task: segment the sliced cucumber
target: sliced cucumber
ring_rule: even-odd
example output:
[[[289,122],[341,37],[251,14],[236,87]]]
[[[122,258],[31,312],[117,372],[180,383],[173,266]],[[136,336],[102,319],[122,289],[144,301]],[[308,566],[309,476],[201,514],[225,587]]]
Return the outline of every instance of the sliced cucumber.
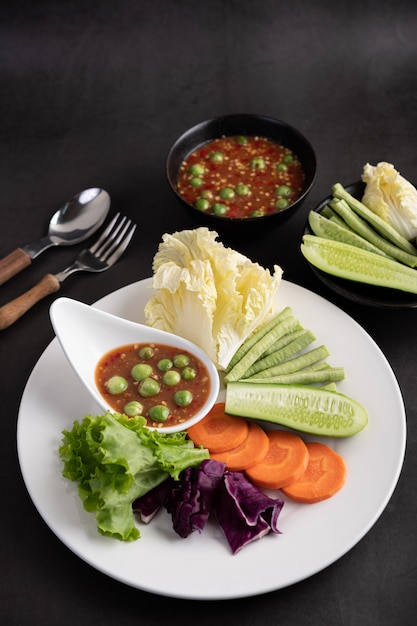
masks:
[[[281,385],[262,383],[252,383],[244,381],[228,383],[226,390],[225,412],[230,414],[272,423],[313,435],[340,438],[349,437],[361,431],[368,424],[368,414],[361,404],[341,393],[317,387],[312,387],[300,385]]]
[[[338,277],[363,283],[395,289],[411,293],[417,294],[417,271],[396,261],[350,245],[311,235],[304,235],[301,250],[304,257],[314,266],[327,273]]]
[[[330,219],[334,217],[338,217],[334,211],[330,206],[331,205],[327,204],[322,208],[321,209],[319,214],[328,219]]]
[[[390,256],[410,267],[417,267],[417,255],[408,253],[402,248],[388,240],[376,232],[372,226],[352,209],[344,199],[335,199],[331,201],[331,205],[334,209],[352,230]]]
[[[314,211],[310,211],[308,219],[311,230],[317,236],[337,241],[351,245],[379,254],[383,256],[387,256],[387,254],[379,248],[355,232],[346,225],[342,225],[333,219],[329,219]]]
[[[352,196],[340,183],[336,183],[332,187],[333,196],[345,200],[354,211],[369,223],[382,235],[397,246],[408,252],[412,255],[417,255],[417,249],[394,228],[387,222],[367,207],[359,200]]]

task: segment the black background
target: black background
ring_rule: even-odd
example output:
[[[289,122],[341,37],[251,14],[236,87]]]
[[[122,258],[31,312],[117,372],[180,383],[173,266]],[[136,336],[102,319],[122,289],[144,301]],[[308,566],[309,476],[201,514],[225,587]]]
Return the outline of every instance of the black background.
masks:
[[[134,624],[279,624],[407,625],[415,622],[417,577],[417,550],[415,542],[417,453],[415,369],[416,310],[397,311],[368,308],[336,296],[317,280],[298,250],[308,210],[327,195],[333,182],[348,184],[359,179],[365,162],[391,161],[406,178],[417,181],[417,5],[412,1],[365,0],[360,2],[214,0],[210,2],[154,0],[28,2],[17,0],[0,8],[0,256],[45,234],[50,216],[61,203],[83,188],[102,185],[112,196],[112,211],[120,210],[138,222],[138,231],[128,252],[112,270],[96,277],[84,274],[68,280],[60,293],[90,303],[122,286],[151,275],[152,260],[163,233],[195,226],[191,219],[176,203],[165,179],[165,159],[171,143],[189,126],[213,116],[229,113],[259,113],[279,118],[298,128],[313,143],[319,164],[316,182],[301,211],[281,228],[272,230],[259,239],[234,242],[236,248],[267,267],[282,265],[285,278],[319,293],[345,310],[367,330],[387,356],[402,389],[408,420],[407,451],[403,471],[392,499],[372,529],[352,550],[327,569],[292,587],[252,598],[219,602],[197,602],[160,597],[122,585],[91,568],[62,545],[41,519],[29,497],[21,477],[16,450],[16,425],[21,395],[33,366],[53,337],[48,311],[52,298],[47,298],[0,336],[1,451],[0,456],[0,622],[5,625]],[[81,247],[48,250],[29,268],[0,288],[0,306],[21,293],[47,273],[64,269]]]

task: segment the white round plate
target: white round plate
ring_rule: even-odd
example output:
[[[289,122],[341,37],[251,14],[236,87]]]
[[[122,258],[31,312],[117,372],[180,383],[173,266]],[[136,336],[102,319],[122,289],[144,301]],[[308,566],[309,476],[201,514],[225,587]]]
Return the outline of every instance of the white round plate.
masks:
[[[332,498],[310,506],[286,501],[279,519],[280,535],[271,534],[247,546],[233,556],[219,527],[211,520],[202,534],[194,533],[185,540],[177,536],[172,529],[170,517],[162,510],[148,526],[138,523],[142,538],[133,543],[124,543],[102,536],[97,532],[94,517],[83,509],[75,485],[62,477],[62,465],[58,452],[63,430],[71,428],[74,420],[80,420],[87,414],[100,412],[68,363],[56,337],[40,357],[27,383],[20,406],[17,433],[18,453],[22,474],[30,496],[43,519],[60,540],[84,561],[112,578],[139,589],[171,597],[208,600],[229,599],[255,595],[289,586],[322,570],[348,552],[370,529],[384,510],[396,486],[404,460],[406,437],[405,409],[398,383],[386,358],[370,336],[350,317],[320,296],[287,281],[282,281],[277,298],[278,309],[289,305],[304,327],[313,330],[319,343],[324,343],[330,351],[329,363],[345,368],[346,380],[339,384],[339,389],[363,404],[369,413],[369,424],[361,433],[348,439],[326,440],[345,460],[348,472],[345,486]],[[150,278],[122,288],[96,303],[98,308],[137,322],[144,322],[143,308],[151,295]]]

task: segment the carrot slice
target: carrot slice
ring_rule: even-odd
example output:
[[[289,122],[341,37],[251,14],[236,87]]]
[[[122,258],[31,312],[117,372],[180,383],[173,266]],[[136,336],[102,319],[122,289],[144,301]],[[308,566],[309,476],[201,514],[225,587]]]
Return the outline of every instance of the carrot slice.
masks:
[[[307,468],[309,454],[306,445],[300,436],[292,432],[281,430],[271,430],[266,433],[269,439],[269,449],[266,455],[261,462],[247,469],[246,472],[247,477],[257,486],[269,489],[280,489],[285,486],[297,481]]]
[[[226,464],[226,468],[231,471],[242,471],[262,461],[269,449],[269,438],[262,428],[253,421],[249,425],[248,435],[244,441],[238,446],[224,452],[218,453],[210,453],[211,458]]]
[[[187,432],[190,439],[198,446],[202,446],[208,449],[210,453],[218,453],[227,451],[241,444],[247,438],[249,429],[247,421],[243,418],[230,415],[224,413],[225,403],[216,403],[209,413],[198,423],[188,428]]]
[[[281,489],[285,495],[294,501],[306,503],[314,503],[329,498],[342,488],[345,482],[346,470],[344,459],[327,445],[317,442],[306,443],[309,453],[309,462],[307,468],[301,477],[295,482]]]

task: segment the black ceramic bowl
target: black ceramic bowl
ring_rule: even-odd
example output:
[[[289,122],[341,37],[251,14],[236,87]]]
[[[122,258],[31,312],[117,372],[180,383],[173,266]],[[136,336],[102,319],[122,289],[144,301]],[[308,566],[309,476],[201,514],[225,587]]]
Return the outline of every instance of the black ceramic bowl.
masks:
[[[325,286],[340,296],[357,303],[367,306],[384,309],[417,308],[417,295],[393,289],[370,285],[337,277],[327,273],[310,264],[309,265],[314,273]],[[365,188],[365,183],[361,181],[357,181],[345,187],[346,191],[356,198],[360,200],[363,196]],[[314,210],[320,213],[325,206],[331,201],[332,196],[328,196],[317,205]],[[312,234],[309,224],[308,219],[305,228],[305,234]]]
[[[214,118],[200,123],[186,131],[175,141],[168,154],[166,165],[166,173],[170,186],[181,205],[192,214],[198,223],[220,232],[225,230],[240,232],[244,231],[251,232],[261,226],[268,229],[283,222],[296,213],[310,191],[315,179],[317,166],[315,153],[310,143],[299,131],[282,121],[260,115],[244,114],[235,114]],[[261,217],[238,218],[219,216],[198,210],[191,204],[185,201],[178,191],[178,176],[181,165],[186,158],[198,148],[210,141],[221,137],[240,136],[259,136],[281,144],[292,151],[299,158],[304,174],[304,184],[301,196],[294,202],[284,209]]]

